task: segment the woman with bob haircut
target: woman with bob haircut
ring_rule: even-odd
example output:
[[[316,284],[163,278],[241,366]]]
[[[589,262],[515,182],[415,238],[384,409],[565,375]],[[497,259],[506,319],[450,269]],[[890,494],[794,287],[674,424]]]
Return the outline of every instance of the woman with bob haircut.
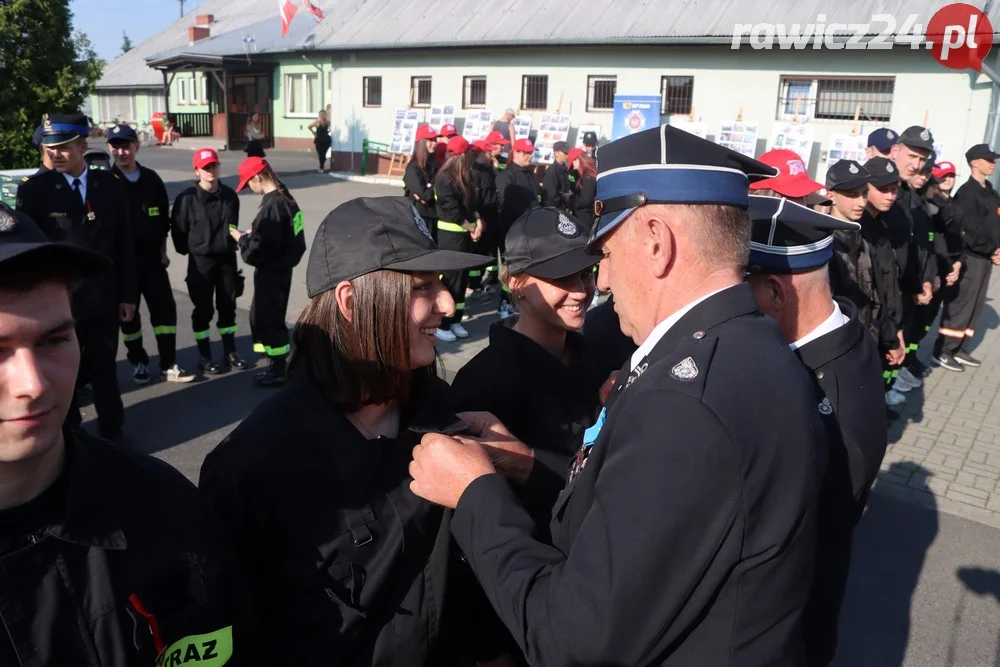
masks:
[[[450,550],[450,513],[417,497],[409,490],[412,450],[425,432],[458,433],[468,427],[446,408],[447,384],[436,375],[435,332],[455,304],[438,277],[441,272],[482,266],[482,256],[437,249],[421,216],[406,197],[355,198],[334,209],[320,225],[311,246],[306,279],[309,301],[295,326],[288,384],[259,406],[204,460],[199,490],[224,521],[227,541],[238,556],[260,622],[263,665],[450,665],[443,611]]]

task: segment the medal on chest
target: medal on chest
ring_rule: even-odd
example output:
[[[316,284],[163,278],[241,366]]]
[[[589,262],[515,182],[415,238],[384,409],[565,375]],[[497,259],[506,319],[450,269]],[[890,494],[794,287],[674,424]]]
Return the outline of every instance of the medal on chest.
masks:
[[[592,448],[596,442],[605,422],[606,418],[607,408],[603,406],[595,424],[586,429],[583,435],[583,443],[577,454],[574,458],[571,465],[568,480],[570,483],[583,471]]]

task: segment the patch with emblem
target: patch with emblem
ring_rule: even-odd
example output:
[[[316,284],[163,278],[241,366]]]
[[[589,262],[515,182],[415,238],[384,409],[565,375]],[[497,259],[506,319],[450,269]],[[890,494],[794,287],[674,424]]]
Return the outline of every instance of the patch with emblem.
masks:
[[[824,396],[823,400],[819,403],[818,408],[819,412],[824,415],[829,415],[833,413],[833,407],[828,397]]]
[[[925,128],[920,134],[920,138],[925,141],[931,140],[930,139],[930,135],[929,130]]]
[[[700,371],[692,357],[687,357],[677,364],[671,370],[671,375],[676,379],[683,381],[690,381],[698,377]]]
[[[158,207],[150,207],[147,209],[147,213],[149,217],[159,216],[159,211]]]
[[[892,131],[888,131],[886,134],[886,137],[891,140],[895,138],[895,136],[893,132]]]
[[[43,131],[47,134],[51,134],[53,129],[48,112],[43,115]]]
[[[886,171],[892,174],[895,170],[892,164],[890,164],[892,163],[886,164]]]
[[[567,238],[574,238],[580,235],[580,231],[578,225],[575,223],[564,214],[560,212],[558,219],[557,229],[558,233]]]
[[[849,167],[849,172],[853,174],[857,174],[859,173],[859,169],[856,165],[852,163]]]
[[[17,225],[16,217],[6,210],[0,210],[0,232],[6,233],[15,229]]]
[[[296,236],[302,233],[304,229],[304,216],[302,211],[298,211],[293,218],[293,231],[295,236]]]
[[[187,636],[164,648],[155,663],[159,667],[170,667],[191,664],[196,664],[202,667],[221,667],[231,660],[233,653],[233,645],[232,626],[204,634]]]
[[[425,221],[415,206],[411,202],[411,211],[416,225],[422,234],[432,241],[434,240],[428,228]]]
[[[118,134],[120,131],[120,127],[116,126],[112,131],[113,134]]]

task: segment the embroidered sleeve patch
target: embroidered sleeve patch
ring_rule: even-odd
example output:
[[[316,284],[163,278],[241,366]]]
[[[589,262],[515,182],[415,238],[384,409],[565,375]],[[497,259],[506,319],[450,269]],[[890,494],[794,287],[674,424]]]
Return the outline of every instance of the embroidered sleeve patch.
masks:
[[[233,651],[232,626],[224,628],[210,633],[185,637],[165,648],[157,660],[156,667],[178,667],[182,665],[197,665],[201,667],[221,667],[227,664],[231,658]]]
[[[293,226],[294,235],[298,235],[302,233],[304,229],[304,216],[302,212],[298,211],[295,215],[292,222]]]
[[[147,213],[149,217],[159,216],[159,211],[158,207],[150,207],[147,209]]]

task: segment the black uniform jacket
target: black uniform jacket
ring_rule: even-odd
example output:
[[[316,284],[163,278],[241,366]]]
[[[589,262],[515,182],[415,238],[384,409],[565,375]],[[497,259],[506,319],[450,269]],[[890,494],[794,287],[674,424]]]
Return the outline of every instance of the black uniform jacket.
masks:
[[[534,171],[534,164],[521,167],[511,163],[497,176],[496,182],[498,203],[500,211],[500,220],[505,236],[506,232],[517,219],[527,211],[539,206],[540,196],[540,189]]]
[[[160,177],[154,170],[138,165],[140,176],[135,183],[130,182],[117,166],[112,168],[112,173],[116,174],[128,193],[138,266],[140,270],[150,264],[163,268],[160,259],[163,247],[170,230],[170,203],[164,183]]]
[[[429,171],[432,165],[428,157],[428,170],[423,169],[416,161],[411,159],[406,166],[403,179],[405,195],[414,205],[422,217],[432,219],[436,217],[436,213],[434,201],[434,191],[431,177]],[[420,199],[415,198],[414,195]]]
[[[204,507],[199,505],[195,487],[176,471],[156,459],[127,452],[90,437],[66,431],[67,459],[61,478],[37,499],[46,505],[30,524],[14,521],[13,550],[0,549],[0,619],[6,630],[0,636],[0,663],[38,667],[74,666],[129,667],[154,664],[161,649],[167,664],[251,665],[254,652],[246,642],[253,628],[234,620],[234,610],[245,607],[233,597]],[[0,521],[4,536],[10,539],[11,524]],[[12,648],[21,661],[9,663]]]
[[[439,221],[460,225],[466,222],[472,223],[480,216],[475,211],[473,191],[463,196],[451,177],[446,173],[441,172],[436,175],[433,185],[435,193],[437,217]]]
[[[63,174],[53,170],[38,174],[19,184],[17,195],[17,209],[31,217],[51,240],[73,244],[98,252],[112,261],[114,267],[97,277],[81,282],[73,294],[73,314],[79,320],[118,319],[118,303],[136,304],[138,299],[133,229],[128,198],[119,178],[108,171],[92,170],[87,171],[86,203],[75,193]]]
[[[932,282],[937,273],[937,265],[934,257],[933,236],[933,226],[922,197],[905,183],[900,183],[898,198],[890,210],[880,216],[886,221],[891,243],[896,254],[899,271],[900,288],[905,298],[921,293],[925,282]]]
[[[496,183],[497,171],[492,165],[478,162],[472,164],[471,177],[472,183],[475,190],[475,207],[483,219],[494,220],[498,217],[497,204],[497,192]]]
[[[567,334],[567,346],[571,360],[568,366],[532,340],[512,329],[517,318],[513,317],[492,324],[488,344],[458,372],[452,383],[452,394],[458,411],[490,411],[519,439],[538,451],[548,452],[551,467],[567,473],[570,459],[580,447],[584,431],[594,424],[600,408],[599,389],[609,374],[601,374],[596,363],[598,351],[590,347],[582,335],[573,333]],[[516,489],[521,501],[542,527],[547,525],[552,505],[560,489],[536,485]]]
[[[296,203],[285,198],[278,190],[263,195],[258,213],[253,222],[250,233],[243,235],[238,242],[243,261],[259,270],[294,268],[299,263],[306,249],[303,215]]]
[[[451,513],[416,497],[409,489],[408,466],[422,431],[449,431],[458,419],[441,407],[446,384],[435,377],[414,385],[413,399],[402,415],[400,439],[366,440],[343,414],[333,407],[303,367],[294,370],[289,384],[259,406],[204,460],[199,488],[224,520],[228,537],[244,562],[248,586],[262,620],[265,662],[270,665],[416,666],[444,664],[443,608],[450,547],[449,525]]]
[[[171,234],[176,251],[183,255],[191,254],[200,256],[225,255],[236,251],[236,243],[230,234],[230,228],[239,227],[239,198],[235,191],[220,182],[218,191],[211,193],[196,184],[182,192],[175,200],[171,216]]]
[[[927,207],[933,221],[935,252],[938,261],[939,275],[943,278],[952,271],[954,263],[964,260],[964,236],[961,212],[951,199],[938,195],[928,200]]]
[[[567,168],[558,162],[554,162],[546,169],[543,180],[541,205],[559,208],[571,208],[572,202],[572,190],[570,186]]]
[[[574,214],[579,220],[585,224],[588,230],[592,229],[595,217],[594,210],[594,205],[596,194],[596,179],[591,176],[583,177],[578,183],[577,190],[573,203],[574,209]]]
[[[1000,196],[988,181],[984,186],[971,178],[957,190],[954,196],[954,202],[961,211],[965,237],[965,244],[967,251],[980,257],[989,258],[1000,245]]]
[[[702,301],[675,323],[628,380],[627,367],[605,408],[603,423],[586,458],[553,507],[552,545],[535,540],[531,517],[519,506],[507,482],[497,474],[475,480],[460,498],[451,529],[493,605],[533,665],[802,665],[802,642],[799,621],[813,573],[816,490],[826,464],[826,431],[815,406],[812,383],[774,321],[759,313],[748,285],[731,287]]]

